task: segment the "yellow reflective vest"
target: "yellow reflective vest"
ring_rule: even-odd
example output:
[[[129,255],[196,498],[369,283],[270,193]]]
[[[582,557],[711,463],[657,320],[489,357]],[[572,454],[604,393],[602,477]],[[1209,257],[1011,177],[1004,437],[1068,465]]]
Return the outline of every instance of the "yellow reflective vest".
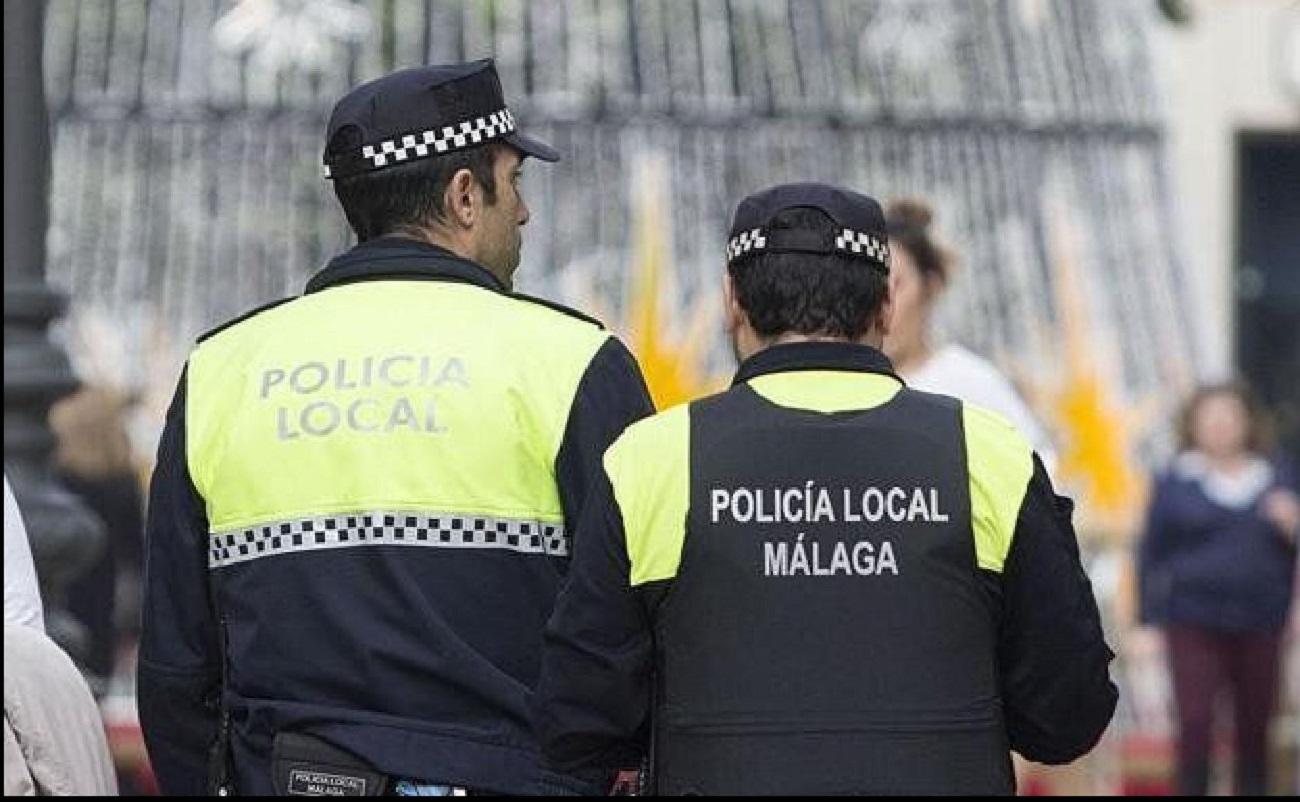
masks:
[[[194,751],[172,757],[176,741],[212,718],[190,704],[177,676],[202,677],[208,688],[219,681],[223,640],[234,774],[241,792],[267,792],[275,734],[306,729],[357,755],[377,772],[517,794],[534,790],[539,768],[524,703],[538,673],[540,635],[567,564],[572,529],[603,451],[626,425],[652,410],[634,360],[615,337],[577,313],[505,291],[485,270],[435,247],[389,238],[358,245],[314,278],[305,295],[246,317],[203,338],[193,352],[163,439],[150,508],[141,720],[158,761],[165,788],[192,788]]]

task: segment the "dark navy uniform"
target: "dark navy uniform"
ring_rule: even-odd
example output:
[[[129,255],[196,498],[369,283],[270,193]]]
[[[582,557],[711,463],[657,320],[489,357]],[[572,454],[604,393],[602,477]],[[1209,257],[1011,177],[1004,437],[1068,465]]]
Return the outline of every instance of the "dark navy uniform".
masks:
[[[1073,760],[1092,747],[1111,718],[1116,702],[1098,611],[1071,526],[1071,502],[1055,494],[1048,476],[1023,437],[998,416],[949,398],[907,389],[881,352],[845,341],[775,344],[744,361],[729,391],[660,414],[630,427],[605,454],[600,482],[581,522],[573,570],[550,623],[535,712],[546,758],[559,770],[593,779],[648,754],[654,790],[667,794],[1009,794],[1015,789],[1009,751],[1049,764]],[[772,242],[761,230],[747,242]]]

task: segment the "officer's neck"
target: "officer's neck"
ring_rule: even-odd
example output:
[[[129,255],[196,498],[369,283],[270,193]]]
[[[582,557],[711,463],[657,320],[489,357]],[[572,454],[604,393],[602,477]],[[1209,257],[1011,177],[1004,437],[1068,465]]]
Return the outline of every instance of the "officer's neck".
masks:
[[[743,362],[759,352],[775,346],[796,343],[824,342],[867,345],[877,349],[882,349],[885,336],[874,326],[859,338],[850,338],[820,334],[805,334],[790,332],[773,337],[761,337],[751,329],[739,333],[736,343],[736,351],[739,361]]]
[[[474,263],[491,273],[508,289],[512,284],[512,276],[502,276],[484,261],[474,241],[467,235],[459,235],[444,227],[425,226],[405,228],[395,232],[391,235],[409,239],[442,248],[461,258]]]

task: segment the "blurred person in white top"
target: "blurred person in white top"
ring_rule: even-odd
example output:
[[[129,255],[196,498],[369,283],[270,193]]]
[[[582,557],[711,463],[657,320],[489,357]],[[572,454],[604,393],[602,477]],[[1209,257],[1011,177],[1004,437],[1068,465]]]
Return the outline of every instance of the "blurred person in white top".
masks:
[[[1049,437],[1008,379],[991,362],[956,344],[935,345],[932,322],[939,302],[950,281],[955,259],[951,251],[938,240],[931,231],[933,212],[925,202],[915,199],[898,199],[889,204],[886,214],[892,256],[891,273],[891,297],[895,306],[890,331],[883,345],[897,372],[914,389],[956,397],[1004,416],[1029,440],[1050,471],[1055,465],[1055,453]]]
[[[13,625],[28,626],[44,631],[42,604],[28,536],[19,509],[6,475],[4,481],[3,519],[4,523],[4,623]]]

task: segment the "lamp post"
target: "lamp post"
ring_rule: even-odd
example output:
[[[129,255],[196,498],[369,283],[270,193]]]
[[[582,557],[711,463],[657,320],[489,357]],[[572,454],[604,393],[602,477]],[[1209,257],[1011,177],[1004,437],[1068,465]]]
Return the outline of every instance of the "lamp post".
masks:
[[[27,526],[46,610],[46,624],[49,634],[74,656],[85,655],[85,630],[62,607],[65,586],[92,562],[104,547],[103,525],[52,478],[49,462],[56,440],[47,422],[50,406],[79,385],[64,351],[48,338],[48,325],[63,313],[67,301],[45,283],[45,239],[49,217],[50,142],[42,69],[44,2],[26,0],[5,5],[4,44],[4,375],[4,465]]]

